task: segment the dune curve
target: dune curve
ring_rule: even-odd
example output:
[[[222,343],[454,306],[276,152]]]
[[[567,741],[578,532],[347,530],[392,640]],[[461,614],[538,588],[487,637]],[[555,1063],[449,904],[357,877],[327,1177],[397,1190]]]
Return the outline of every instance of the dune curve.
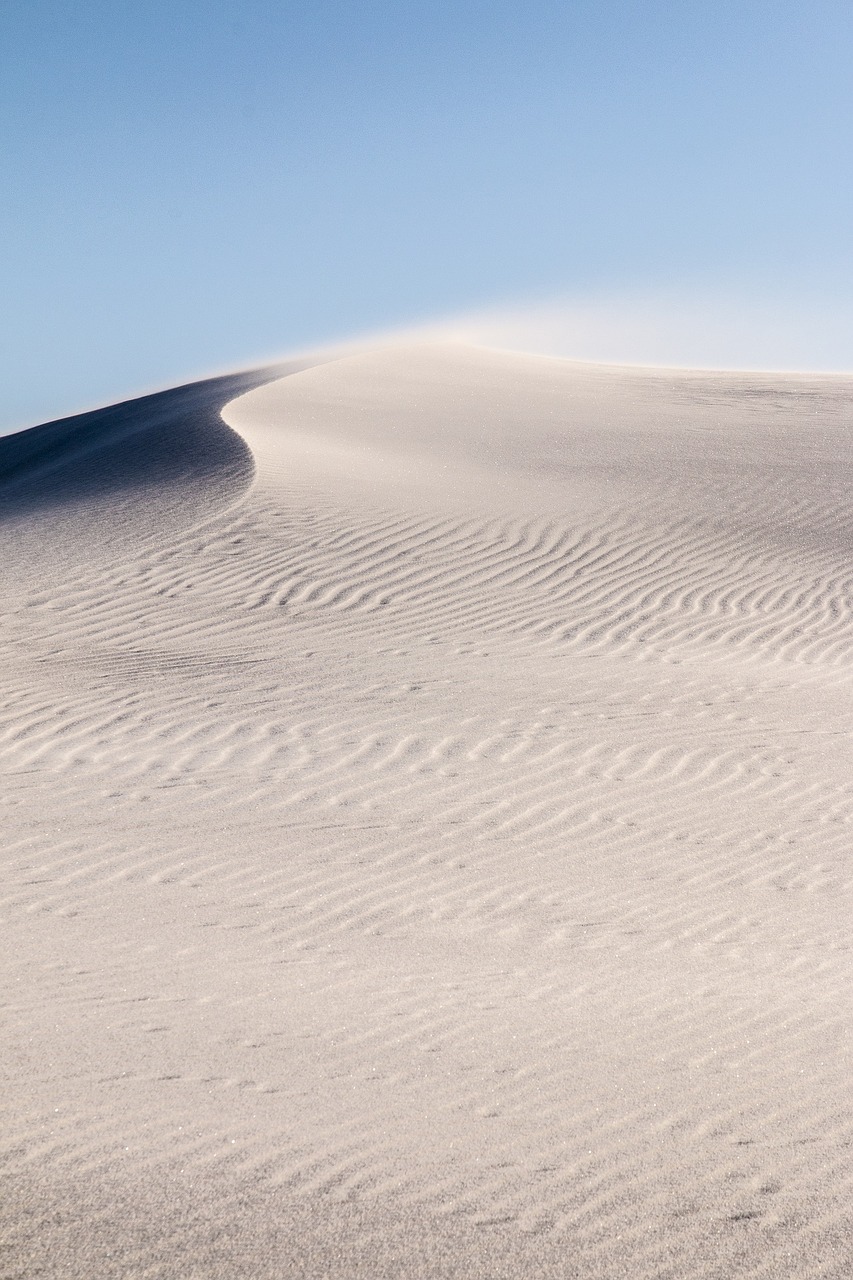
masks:
[[[11,540],[10,561],[20,554],[21,539],[28,540],[29,554],[64,563],[75,556],[80,541],[87,553],[94,519],[109,523],[109,540],[133,548],[141,538],[169,536],[236,498],[250,485],[254,469],[249,451],[240,437],[225,425],[219,412],[229,400],[251,388],[306,367],[303,360],[268,368],[216,377],[82,414],[0,438],[0,537]]]

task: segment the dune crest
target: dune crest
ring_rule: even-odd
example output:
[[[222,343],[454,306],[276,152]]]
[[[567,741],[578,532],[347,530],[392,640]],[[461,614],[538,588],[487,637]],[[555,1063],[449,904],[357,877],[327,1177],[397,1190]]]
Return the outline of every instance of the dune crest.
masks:
[[[848,1276],[853,1265],[849,1097],[853,790],[848,763],[853,577],[850,568],[851,379],[613,369],[437,342],[349,354],[256,386],[218,379],[89,417],[83,450],[66,422],[0,442],[8,582],[0,730],[3,770],[5,998],[12,1051],[4,1071],[1,1209],[11,1275],[539,1277]]]

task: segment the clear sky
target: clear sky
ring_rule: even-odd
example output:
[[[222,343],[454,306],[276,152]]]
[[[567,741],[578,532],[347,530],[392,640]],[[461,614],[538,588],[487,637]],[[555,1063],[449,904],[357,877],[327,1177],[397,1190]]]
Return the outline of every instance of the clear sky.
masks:
[[[823,1],[565,0],[490,1],[316,0],[296,5],[278,0],[0,0],[1,428],[32,422],[354,333],[519,302],[664,290],[725,291],[747,299],[769,293],[841,310],[853,300],[853,5]]]

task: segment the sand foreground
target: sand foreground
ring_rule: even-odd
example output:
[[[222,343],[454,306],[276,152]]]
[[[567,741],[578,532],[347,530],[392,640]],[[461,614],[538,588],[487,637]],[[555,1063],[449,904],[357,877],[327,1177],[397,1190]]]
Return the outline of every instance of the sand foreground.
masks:
[[[278,377],[221,378],[0,441],[0,553],[4,570],[4,658],[0,677],[3,1005],[0,1189],[1,1277],[376,1278],[849,1277],[853,1272],[853,778],[850,770],[853,699],[853,379],[615,369],[435,343],[352,354]]]

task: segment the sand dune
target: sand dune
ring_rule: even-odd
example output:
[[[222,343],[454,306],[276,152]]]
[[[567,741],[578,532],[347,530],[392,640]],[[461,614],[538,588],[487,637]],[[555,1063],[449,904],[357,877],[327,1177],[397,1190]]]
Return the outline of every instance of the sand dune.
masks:
[[[0,440],[0,546],[7,580],[0,713],[5,1043],[0,1154],[3,1277],[848,1277],[853,1271],[851,736],[853,381],[844,378],[616,369],[429,342],[198,384]]]

